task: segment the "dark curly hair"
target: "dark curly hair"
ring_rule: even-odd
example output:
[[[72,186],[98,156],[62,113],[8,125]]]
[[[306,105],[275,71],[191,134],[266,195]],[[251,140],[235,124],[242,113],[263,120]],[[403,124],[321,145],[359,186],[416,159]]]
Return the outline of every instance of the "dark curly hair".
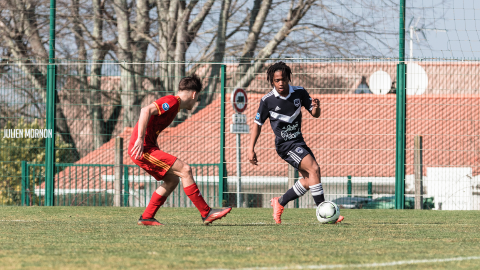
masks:
[[[182,78],[179,83],[179,89],[180,91],[185,90],[193,90],[197,92],[199,92],[202,90],[203,86],[201,79],[195,74],[190,75],[192,76]]]
[[[282,71],[283,75],[287,78],[290,83],[291,81],[291,76],[292,72],[289,66],[287,66],[284,62],[280,61],[270,66],[267,71],[267,81],[269,81],[273,86],[273,82],[274,74],[276,71]]]

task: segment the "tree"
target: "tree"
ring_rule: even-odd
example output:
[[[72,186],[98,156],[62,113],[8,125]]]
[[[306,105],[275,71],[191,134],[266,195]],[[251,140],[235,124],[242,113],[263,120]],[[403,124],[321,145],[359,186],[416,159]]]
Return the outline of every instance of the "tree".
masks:
[[[44,26],[47,24],[46,15],[46,1],[40,0],[7,0],[0,2],[0,9],[2,9],[0,20],[0,32],[1,44],[7,48],[8,55],[14,59],[15,67],[11,68],[16,72],[20,72],[24,73],[33,90],[23,87],[19,87],[20,91],[28,91],[27,95],[33,97],[40,96],[43,102],[46,103],[46,65],[48,58],[48,54],[46,48],[46,43],[48,39]],[[56,124],[56,128],[65,142],[72,145],[72,155],[78,159],[79,155],[72,137],[62,109],[55,110]],[[8,71],[8,66],[3,65],[4,71]]]
[[[11,205],[16,205],[20,204],[21,194],[21,161],[26,161],[31,163],[40,164],[45,163],[45,143],[46,139],[34,138],[6,138],[2,135],[0,139],[0,160],[5,161],[1,163],[0,170],[0,198],[2,204]],[[55,141],[56,163],[68,163],[73,161],[69,149],[71,146],[63,142],[58,137]],[[37,120],[27,124],[22,117],[14,124],[11,122],[6,122],[5,129],[41,129],[43,128]],[[35,185],[41,185],[38,181]]]
[[[82,116],[92,130],[91,140],[94,148],[98,148],[110,139],[121,115],[125,126],[133,126],[138,118],[139,108],[146,96],[161,91],[165,94],[174,94],[179,79],[194,72],[199,72],[206,77],[207,88],[201,103],[194,113],[210,103],[218,92],[221,63],[233,58],[239,64],[231,83],[237,87],[248,87],[257,74],[265,68],[267,61],[273,57],[324,57],[390,56],[397,43],[392,45],[388,36],[397,36],[396,29],[397,22],[390,19],[398,10],[397,4],[387,0],[353,1],[288,0],[275,1],[269,0],[150,0],[57,0],[56,55],[59,59],[77,59],[74,65],[58,65],[59,74],[64,74],[67,79],[59,78],[59,86],[73,85],[69,92],[62,93],[58,98],[56,130],[60,132],[64,141],[72,145],[75,158],[80,157],[67,120],[62,105],[69,98],[74,98],[76,103],[88,115]],[[4,0],[0,4],[0,47],[5,59],[15,60],[14,65],[3,65],[4,75],[20,69],[23,74],[22,80],[12,75],[8,78],[16,90],[29,97],[31,103],[39,97],[45,103],[46,70],[48,30],[48,0]],[[111,97],[113,109],[107,111],[99,101],[105,96],[102,86],[102,77],[120,76],[120,87],[117,95]],[[183,121],[188,115],[179,113],[176,123]],[[44,115],[44,108],[38,105],[38,115]],[[10,109],[8,113],[23,114]]]

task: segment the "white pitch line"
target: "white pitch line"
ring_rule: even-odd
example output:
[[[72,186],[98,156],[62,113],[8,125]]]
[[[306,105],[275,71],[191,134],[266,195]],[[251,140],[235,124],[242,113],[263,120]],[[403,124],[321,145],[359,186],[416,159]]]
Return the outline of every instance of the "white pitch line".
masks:
[[[0,222],[32,222],[29,220],[0,220]]]
[[[309,265],[303,266],[299,265],[295,266],[275,267],[267,267],[245,268],[232,268],[238,270],[274,270],[297,269],[325,269],[348,268],[366,268],[377,267],[394,266],[414,264],[431,263],[436,263],[457,261],[480,260],[480,256],[472,256],[470,257],[462,257],[439,259],[431,259],[417,260],[401,261],[397,261],[381,263],[357,264],[352,264],[330,265]],[[233,269],[227,268],[216,268],[208,270],[231,270]]]

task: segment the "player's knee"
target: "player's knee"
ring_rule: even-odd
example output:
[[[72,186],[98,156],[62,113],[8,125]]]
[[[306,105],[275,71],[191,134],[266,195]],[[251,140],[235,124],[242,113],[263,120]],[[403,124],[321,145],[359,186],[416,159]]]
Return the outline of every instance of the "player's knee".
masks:
[[[182,168],[181,172],[183,176],[183,177],[187,177],[187,176],[192,174],[192,170],[190,166],[187,164],[185,162]]]
[[[314,175],[319,176],[320,174],[320,168],[317,163],[315,163],[311,165],[308,171],[310,175]]]

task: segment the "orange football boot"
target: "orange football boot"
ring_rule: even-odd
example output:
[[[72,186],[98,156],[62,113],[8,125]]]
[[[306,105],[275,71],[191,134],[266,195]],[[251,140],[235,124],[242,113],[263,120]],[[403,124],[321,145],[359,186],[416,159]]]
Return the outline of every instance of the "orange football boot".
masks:
[[[217,209],[211,209],[206,217],[202,217],[202,220],[205,225],[209,225],[210,224],[214,221],[222,218],[226,216],[232,209],[232,207],[225,207],[227,208]]]
[[[281,216],[284,210],[284,207],[278,202],[279,198],[280,197],[275,197],[271,199],[271,205],[273,208],[273,217],[275,221],[277,224],[281,224]]]
[[[343,216],[339,216],[339,217],[335,223],[336,224],[341,222],[345,219],[344,218]]]
[[[151,226],[160,226],[165,225],[158,222],[155,218],[147,219],[143,219],[143,215],[141,215],[137,223],[138,225]]]

